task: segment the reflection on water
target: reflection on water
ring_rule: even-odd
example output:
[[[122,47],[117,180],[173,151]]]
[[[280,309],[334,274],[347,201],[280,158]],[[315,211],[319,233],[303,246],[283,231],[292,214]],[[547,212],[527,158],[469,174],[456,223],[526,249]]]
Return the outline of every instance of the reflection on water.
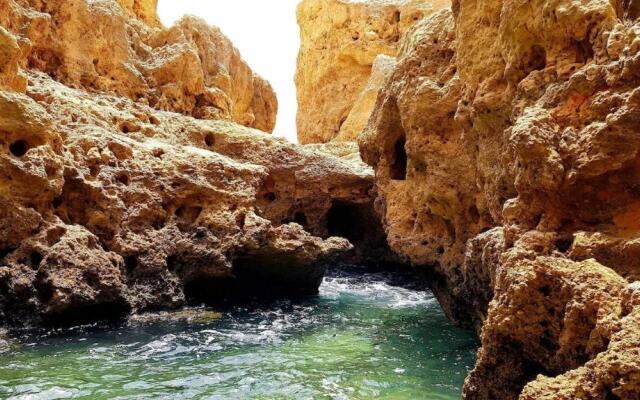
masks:
[[[396,286],[389,275],[333,273],[324,280],[319,296],[295,303],[284,301],[247,307],[235,307],[220,313],[199,309],[172,314],[161,314],[136,318],[121,328],[87,328],[25,336],[21,348],[0,356],[0,398],[27,399],[83,398],[90,399],[407,399],[459,399],[464,377],[473,365],[478,344],[471,333],[457,329],[447,321],[430,292],[421,289]]]

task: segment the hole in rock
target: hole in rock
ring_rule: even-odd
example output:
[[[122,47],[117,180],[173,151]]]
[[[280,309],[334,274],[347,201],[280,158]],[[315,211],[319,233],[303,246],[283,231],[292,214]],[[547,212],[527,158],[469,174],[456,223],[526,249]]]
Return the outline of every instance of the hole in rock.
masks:
[[[275,201],[277,197],[276,194],[272,192],[269,192],[265,194],[264,193],[263,198],[266,200],[270,202],[271,202]]]
[[[130,133],[134,133],[140,131],[140,126],[132,122],[124,121],[120,124],[120,129],[122,133],[126,134]]]
[[[196,206],[182,206],[175,210],[175,215],[183,222],[188,224],[192,224],[197,220],[200,215],[202,211],[202,207]]]
[[[132,255],[124,257],[124,261],[125,267],[128,272],[131,272],[135,270],[138,264],[138,260],[136,256]]]
[[[593,47],[588,37],[587,36],[584,40],[576,42],[576,62],[581,63],[585,63],[594,57],[594,52]]]
[[[395,98],[391,98],[383,105],[383,117],[386,122],[384,132],[385,136],[391,140],[385,144],[385,156],[387,159],[389,167],[389,175],[392,180],[405,180],[407,172],[407,161],[408,161],[406,149],[406,134],[403,126],[399,107]]]
[[[543,47],[538,45],[534,45],[531,49],[531,52],[529,60],[528,67],[529,72],[533,71],[542,70],[546,68],[546,51]]]
[[[332,206],[327,215],[327,227],[328,235],[346,238],[353,243],[357,242],[362,239],[364,229],[357,217],[360,215],[360,206],[356,204],[343,202],[339,201],[335,201]]]
[[[37,280],[34,284],[37,294],[38,300],[43,303],[49,302],[53,296],[54,291],[52,285],[47,281]]]
[[[294,217],[293,221],[298,224],[304,227],[308,225],[308,221],[306,215],[302,212],[296,212],[294,216]]]
[[[34,270],[38,270],[40,265],[44,258],[43,255],[36,251],[34,251],[30,253],[29,261],[31,266]]]
[[[207,229],[203,227],[198,227],[200,228],[197,228],[195,233],[193,235],[194,238],[200,240],[200,239],[204,239],[207,235]]]
[[[154,157],[158,158],[162,158],[162,157],[165,153],[166,152],[162,149],[158,148],[159,149],[154,149],[152,153],[153,153]]]
[[[61,206],[62,205],[64,200],[62,196],[57,196],[59,197],[55,197],[52,202],[52,206],[53,208],[57,208]]]
[[[546,285],[542,287],[541,286],[540,290],[544,297],[549,297],[551,293],[551,287],[548,285]]]
[[[237,225],[242,229],[244,229],[246,222],[246,214],[247,213],[241,212],[237,214],[236,215],[235,217]]]
[[[24,140],[20,139],[12,143],[9,147],[10,153],[17,157],[21,157],[25,155],[29,149],[29,147],[28,143]]]
[[[129,177],[126,173],[123,173],[119,175],[116,178],[118,182],[126,186],[128,186],[130,182],[130,178]]]
[[[99,288],[100,284],[100,280],[98,276],[94,273],[85,272],[84,277],[86,284],[91,287],[95,289],[95,288]]]
[[[173,272],[177,269],[178,263],[178,259],[177,255],[170,255],[166,260],[167,270],[171,272]]]
[[[205,144],[209,147],[211,147],[215,145],[215,136],[212,134],[210,133],[205,136]]]
[[[390,166],[390,175],[391,179],[396,180],[405,180],[407,172],[407,155],[405,145],[406,147],[406,141],[404,136],[395,143],[393,151],[393,157],[392,162]]]
[[[150,224],[154,229],[155,230],[159,230],[165,227],[166,225],[166,220],[164,216],[157,215],[153,220],[152,220]]]
[[[15,248],[11,247],[8,247],[4,248],[0,248],[0,259],[2,259],[4,258],[15,250]]]
[[[572,245],[573,245],[573,240],[571,239],[558,239],[555,244],[559,252],[565,253],[570,250]]]

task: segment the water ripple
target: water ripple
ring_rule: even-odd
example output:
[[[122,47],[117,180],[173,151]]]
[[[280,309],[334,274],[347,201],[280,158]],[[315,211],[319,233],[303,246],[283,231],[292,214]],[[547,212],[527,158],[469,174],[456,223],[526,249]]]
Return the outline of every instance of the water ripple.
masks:
[[[321,287],[319,296],[299,302],[282,301],[235,308],[219,313],[204,308],[136,317],[126,326],[113,329],[85,328],[26,337],[22,348],[0,355],[0,398],[21,399],[95,398],[142,399],[204,398],[209,399],[369,399],[380,398],[433,399],[458,398],[464,377],[473,365],[477,342],[471,333],[458,330],[449,324],[429,291],[401,284],[384,274],[337,274],[328,275]]]

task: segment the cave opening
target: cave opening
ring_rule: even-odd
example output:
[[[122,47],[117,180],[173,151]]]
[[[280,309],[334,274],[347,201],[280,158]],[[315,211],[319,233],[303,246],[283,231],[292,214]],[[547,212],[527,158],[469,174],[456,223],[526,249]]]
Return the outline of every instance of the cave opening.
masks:
[[[531,49],[531,53],[529,57],[527,68],[528,72],[535,71],[540,71],[545,69],[547,65],[547,56],[545,48],[539,45],[534,45]]]
[[[40,253],[36,251],[32,251],[29,256],[29,261],[31,266],[33,270],[38,270],[41,264],[44,259],[44,256]]]
[[[305,227],[308,225],[308,221],[306,216],[304,212],[299,211],[295,213],[293,221],[298,224],[304,227]]]
[[[17,157],[21,157],[25,155],[29,149],[29,147],[28,143],[24,140],[20,139],[12,143],[9,147],[10,153]]]
[[[215,137],[212,133],[208,133],[205,137],[205,142],[206,146],[211,147],[213,147],[215,144]]]
[[[390,178],[394,180],[406,180],[408,159],[406,149],[406,140],[403,135],[401,138],[397,140],[394,146],[393,151],[393,156],[392,161],[390,167]]]
[[[330,237],[341,237],[346,239],[354,246],[353,250],[342,258],[342,262],[360,265],[375,269],[382,268],[395,268],[398,264],[398,260],[391,255],[383,225],[374,208],[373,202],[365,203],[357,203],[346,201],[334,200],[326,215],[326,234]]]
[[[329,236],[334,236],[346,238],[353,243],[359,242],[362,238],[363,234],[363,230],[360,221],[360,206],[356,204],[338,201],[335,201],[332,206],[327,215],[327,231]]]

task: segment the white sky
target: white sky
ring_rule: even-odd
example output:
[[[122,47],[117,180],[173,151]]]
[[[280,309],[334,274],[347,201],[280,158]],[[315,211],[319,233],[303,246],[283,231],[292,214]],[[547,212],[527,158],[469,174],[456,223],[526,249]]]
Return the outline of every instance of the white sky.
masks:
[[[191,14],[202,18],[212,25],[218,26],[231,40],[240,51],[242,56],[252,69],[270,82],[276,92],[279,103],[277,123],[274,134],[286,137],[291,141],[296,142],[295,118],[297,106],[294,79],[296,59],[300,41],[295,12],[298,0],[228,0],[224,1],[206,0],[159,0],[158,13],[164,25],[168,27],[185,14]]]

